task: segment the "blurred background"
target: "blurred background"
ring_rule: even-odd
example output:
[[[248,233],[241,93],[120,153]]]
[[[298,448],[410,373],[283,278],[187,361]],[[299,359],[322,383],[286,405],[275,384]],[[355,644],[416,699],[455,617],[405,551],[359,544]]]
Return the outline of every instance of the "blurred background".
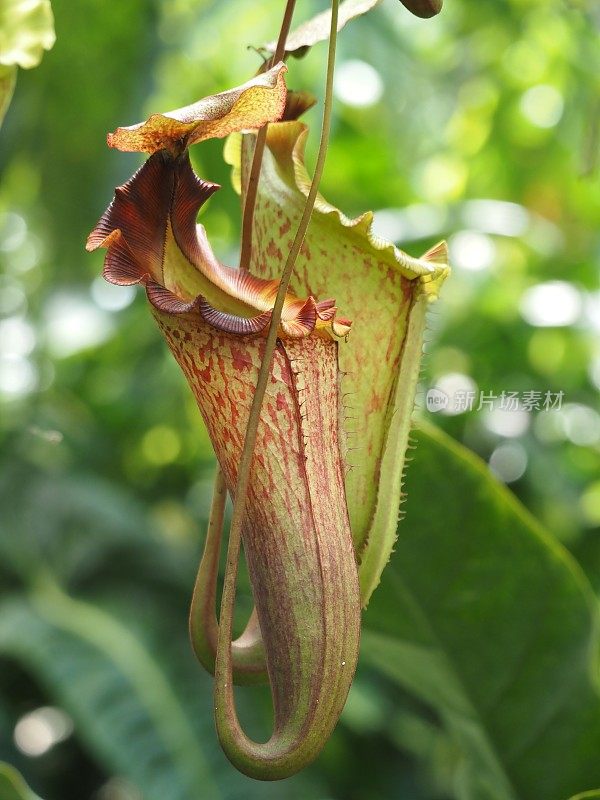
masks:
[[[194,662],[187,640],[187,608],[205,528],[214,467],[210,444],[187,386],[151,320],[141,291],[107,285],[100,277],[102,253],[86,254],[83,243],[114,191],[140,164],[136,156],[107,150],[105,132],[248,80],[261,61],[253,49],[276,35],[283,4],[274,0],[130,0],[126,3],[52,1],[58,42],[36,70],[22,72],[0,136],[0,557],[0,758],[16,765],[44,800],[116,800],[262,797],[331,800],[445,800],[453,795],[444,777],[447,742],[430,740],[429,769],[407,744],[402,693],[362,666],[340,726],[315,766],[281,786],[261,786],[234,773],[218,749],[212,725],[211,682]],[[579,560],[595,588],[600,587],[600,179],[600,15],[598,5],[554,0],[449,0],[438,19],[416,20],[395,0],[385,0],[376,10],[348,25],[339,38],[335,117],[322,193],[351,216],[373,208],[378,232],[418,256],[439,238],[448,238],[454,271],[431,315],[419,411],[481,456],[495,473]],[[239,208],[218,140],[193,149],[197,173],[224,186],[202,217],[217,253],[229,264],[238,258]],[[304,60],[291,60],[288,86],[322,95],[326,45],[320,44]],[[270,722],[266,693],[241,692],[248,725],[266,733]],[[314,164],[320,104],[305,117],[313,128],[307,161]],[[299,2],[299,19],[325,6],[324,2]],[[427,410],[427,397],[445,397],[441,410]],[[241,614],[249,604],[247,585],[240,594]]]

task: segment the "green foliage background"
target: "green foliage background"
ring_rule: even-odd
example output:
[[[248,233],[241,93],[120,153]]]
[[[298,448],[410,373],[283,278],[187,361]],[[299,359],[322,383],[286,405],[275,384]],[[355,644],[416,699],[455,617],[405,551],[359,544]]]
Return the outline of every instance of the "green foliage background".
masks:
[[[423,432],[407,480],[408,501],[397,550],[367,613],[360,668],[341,723],[317,764],[281,785],[261,786],[234,773],[214,743],[210,681],[194,663],[187,640],[186,613],[209,504],[213,467],[211,447],[187,387],[148,317],[144,299],[98,282],[102,256],[83,253],[84,239],[113,193],[140,163],[134,156],[107,150],[104,132],[246,80],[260,61],[247,47],[273,38],[281,11],[279,2],[184,0],[118,3],[53,1],[58,42],[35,71],[22,72],[1,133],[0,170],[0,759],[15,765],[44,800],[187,800],[264,797],[319,800],[559,800],[600,786],[600,738],[594,592],[600,585],[600,342],[598,120],[600,109],[600,18],[594,3],[547,0],[450,0],[439,19],[418,22],[393,0],[346,27],[339,40],[339,67],[355,58],[374,66],[385,88],[380,101],[359,109],[339,99],[322,193],[350,215],[374,208],[381,226],[416,256],[441,236],[449,238],[456,268],[432,314],[423,389],[454,373],[470,377],[479,391],[564,391],[563,412],[527,412],[516,428],[483,410],[454,415],[421,413],[487,461],[503,453],[527,468],[509,486],[546,531],[498,485],[484,466],[435,432]],[[224,186],[202,217],[218,254],[235,263],[240,213],[219,142],[208,142],[192,152],[199,174]],[[75,722],[73,735],[35,759],[15,747],[13,729],[24,714],[46,704],[64,708]],[[530,286],[561,280],[564,302],[580,303],[569,325],[534,326],[521,309]],[[324,44],[291,64],[288,85],[322,94]],[[257,737],[269,731],[268,696],[245,689],[239,696],[247,726]],[[308,161],[316,146],[319,106],[306,117],[313,127]],[[251,603],[246,585],[240,595],[240,619]],[[302,2],[302,18],[325,4]]]

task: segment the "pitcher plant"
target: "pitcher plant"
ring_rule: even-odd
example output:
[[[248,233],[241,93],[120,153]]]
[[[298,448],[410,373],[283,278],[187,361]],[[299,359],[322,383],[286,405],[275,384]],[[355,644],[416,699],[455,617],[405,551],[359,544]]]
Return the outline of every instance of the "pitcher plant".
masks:
[[[278,41],[263,48],[267,62],[248,83],[109,134],[108,144],[121,150],[148,153],[148,159],[116,195],[88,238],[87,249],[105,248],[104,278],[118,285],[143,284],[152,315],[192,389],[215,451],[218,465],[208,531],[191,605],[190,632],[195,655],[215,677],[215,722],[220,741],[231,763],[249,776],[266,780],[286,778],[314,760],[336,725],[350,688],[358,659],[361,612],[378,583],[395,541],[402,483],[428,303],[436,298],[449,269],[446,244],[441,242],[416,259],[373,234],[371,211],[351,220],[318,193],[329,137],[337,30],[378,3],[372,0],[333,2],[331,9],[289,33],[295,2],[288,0]],[[243,208],[240,265],[233,268],[218,261],[203,226],[196,223],[199,208],[221,187],[196,176],[189,160],[189,147],[211,137],[227,138],[225,152]],[[286,92],[286,61],[326,38],[329,44],[321,140],[313,178],[305,170],[304,149],[309,130],[299,117],[316,101],[308,92]],[[253,742],[245,733],[236,714],[233,684],[269,682],[274,710],[273,733],[266,743]],[[232,642],[232,623],[240,546],[243,541],[255,606],[244,633]],[[219,622],[216,617],[217,579],[226,493],[234,499]],[[435,0],[402,0],[413,13],[429,17],[441,8]]]

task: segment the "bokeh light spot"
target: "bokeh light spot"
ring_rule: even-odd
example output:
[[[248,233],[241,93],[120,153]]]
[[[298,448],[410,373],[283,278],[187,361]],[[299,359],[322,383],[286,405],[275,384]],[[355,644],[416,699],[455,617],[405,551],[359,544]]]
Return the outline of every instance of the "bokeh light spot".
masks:
[[[120,777],[113,777],[108,780],[100,789],[94,797],[94,800],[142,800],[142,796],[138,789],[126,780]]]
[[[176,460],[181,450],[181,441],[179,435],[173,428],[163,425],[159,425],[152,428],[145,433],[142,440],[142,452],[145,458],[148,462],[157,466],[162,466],[171,463]]]
[[[36,342],[36,337],[35,330],[31,324],[21,317],[14,316],[0,321],[0,354],[6,356],[22,357],[30,354],[34,349]]]
[[[500,436],[509,438],[522,436],[527,430],[530,423],[530,413],[524,409],[516,409],[512,410],[496,407],[488,411],[484,419],[484,423],[488,430]]]
[[[580,507],[585,520],[591,527],[600,526],[600,481],[596,481],[587,487],[580,498]]]
[[[529,288],[524,293],[521,299],[520,308],[521,314],[528,323],[535,326],[566,326],[571,325],[579,319],[582,309],[582,299],[579,290],[572,284],[565,281],[548,281]]]
[[[417,188],[428,201],[435,202],[441,202],[458,199],[463,193],[467,177],[467,168],[463,161],[453,156],[447,155],[439,155],[430,159],[418,168],[415,184]]]
[[[48,706],[37,709],[22,716],[18,721],[15,727],[13,737],[17,748],[24,754],[31,757],[38,757],[43,755],[60,742],[69,737],[73,730],[73,722],[67,714],[58,708]]]
[[[555,126],[561,119],[564,107],[563,97],[559,90],[549,84],[539,84],[527,90],[521,97],[520,106],[523,115],[534,125],[540,128],[550,128]]]
[[[494,243],[488,235],[479,232],[466,230],[457,232],[449,239],[450,259],[451,264],[468,271],[483,271],[489,269],[493,263],[496,251]]]
[[[110,318],[85,298],[75,294],[58,293],[51,297],[46,306],[46,327],[45,332],[47,344],[50,351],[57,358],[67,357],[86,349],[100,345],[109,338],[113,330]]]
[[[36,368],[28,359],[18,356],[0,356],[0,394],[9,399],[17,399],[32,393],[37,388],[38,382],[38,373]]]
[[[457,372],[451,372],[440,376],[436,381],[434,389],[442,393],[448,398],[447,405],[439,407],[439,412],[447,416],[453,416],[467,412],[473,401],[468,399],[470,397],[474,398],[477,389],[477,385],[470,376]]]
[[[18,249],[25,241],[27,234],[27,226],[25,220],[20,215],[13,212],[4,212],[0,214],[0,251],[11,253]]]
[[[373,224],[373,234],[394,242],[402,242],[418,240],[441,235],[447,222],[447,210],[440,206],[425,204],[414,204],[402,209],[381,209],[375,213]]]
[[[511,237],[520,237],[526,232],[530,224],[530,215],[527,209],[516,203],[505,201],[489,199],[474,199],[465,202],[462,207],[462,217],[466,225],[479,231],[487,233]]]
[[[5,276],[0,276],[0,316],[7,316],[24,312],[27,306],[27,301],[25,293],[20,283]]]
[[[523,446],[517,442],[505,442],[497,446],[492,453],[489,460],[489,465],[492,472],[501,480],[506,483],[510,483],[515,481],[522,477],[525,472],[527,465],[527,454]]]
[[[552,443],[566,440],[566,432],[565,419],[562,410],[553,409],[548,411],[543,411],[536,415],[534,423],[534,432],[536,436],[541,442],[548,443]]]
[[[573,403],[568,403],[563,408],[563,413],[566,437],[573,443],[582,446],[591,446],[600,442],[600,415],[593,409],[585,405]]]
[[[374,105],[381,99],[383,92],[383,82],[380,75],[374,67],[363,61],[356,59],[352,59],[342,62],[336,69],[334,84],[334,90],[337,98],[348,106],[357,107],[366,107]]]
[[[97,277],[93,282],[90,289],[91,295],[93,300],[98,307],[104,311],[115,312],[125,309],[133,302],[136,292],[136,286],[119,286],[109,283],[101,277]]]
[[[557,372],[562,365],[567,352],[567,344],[565,333],[559,330],[543,329],[534,331],[529,341],[527,349],[528,357],[531,364],[539,373],[546,375],[551,375]]]

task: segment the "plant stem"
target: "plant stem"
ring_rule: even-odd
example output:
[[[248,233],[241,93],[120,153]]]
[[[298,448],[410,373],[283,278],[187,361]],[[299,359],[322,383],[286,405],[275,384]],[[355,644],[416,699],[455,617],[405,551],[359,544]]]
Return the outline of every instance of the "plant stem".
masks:
[[[192,648],[197,659],[209,673],[214,674],[218,634],[218,625],[216,615],[217,582],[227,488],[224,475],[221,469],[217,467],[214,484],[213,495],[204,547],[193,591],[189,619],[189,631]],[[267,677],[262,639],[257,619],[256,608],[248,620],[243,636],[232,642],[232,655],[236,682],[247,685],[265,683]]]
[[[211,513],[205,548],[211,543],[211,550],[202,557],[195,585],[190,612],[190,630],[193,649],[200,661],[210,672],[214,669],[210,643],[217,638],[215,614],[216,573],[218,563],[212,550],[212,539],[220,541],[226,492],[222,471],[218,466],[215,474],[213,494],[219,502],[211,508]],[[252,248],[252,233],[258,185],[266,141],[267,124],[258,131],[244,203],[240,260],[239,268],[249,270]],[[265,67],[266,69],[285,58],[285,46],[288,36],[295,7],[296,0],[287,0],[283,18],[274,54]],[[210,573],[211,568],[215,574]]]
[[[333,99],[333,85],[339,0],[333,0],[331,26],[328,54],[325,96],[320,144],[313,178],[298,228],[284,266],[273,310],[249,417],[238,473],[234,500],[220,613],[215,678],[215,695],[223,696],[222,690],[232,678],[231,649],[232,627],[238,565],[241,541],[241,533],[256,437],[264,396],[270,372],[284,302],[292,272],[310,221],[324,167],[330,130]]]
[[[259,180],[266,140],[268,126],[264,125],[258,132],[246,192],[243,214],[241,247],[239,269],[249,270],[252,249],[252,236],[255,207]],[[280,30],[275,52],[268,66],[282,61],[285,55],[285,46],[289,32],[296,0],[287,0],[284,16]]]

